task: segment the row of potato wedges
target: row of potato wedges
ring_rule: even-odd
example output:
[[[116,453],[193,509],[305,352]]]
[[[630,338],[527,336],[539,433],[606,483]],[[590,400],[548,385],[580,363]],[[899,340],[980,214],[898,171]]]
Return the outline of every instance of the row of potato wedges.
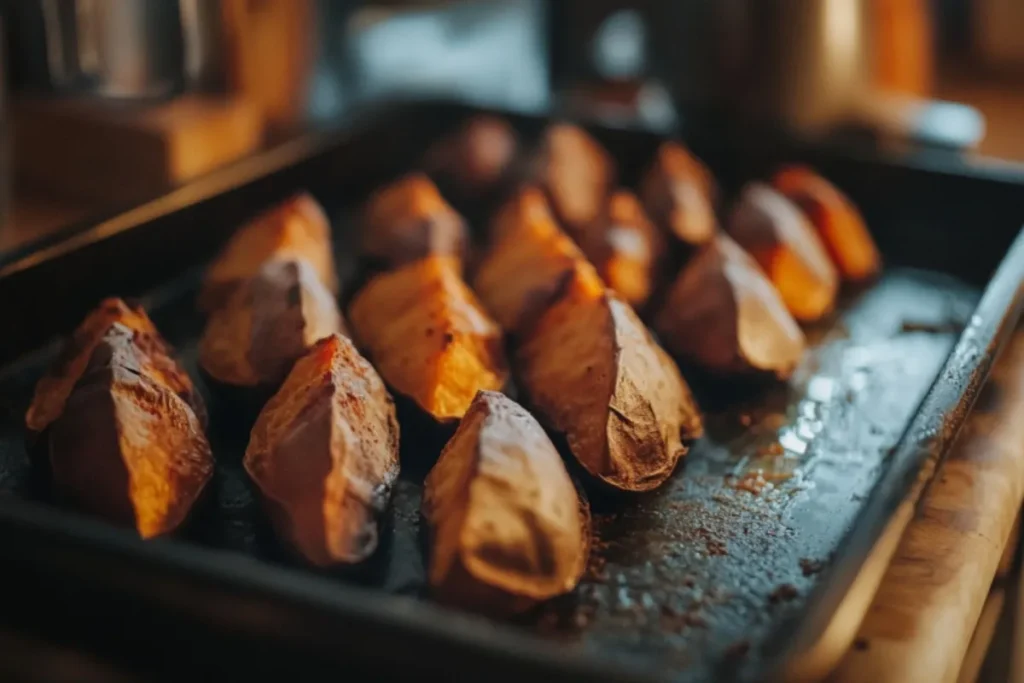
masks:
[[[828,183],[806,169],[787,169],[769,185],[751,185],[741,195],[721,232],[717,226],[717,187],[706,167],[677,143],[664,143],[640,185],[640,196],[616,187],[612,159],[584,130],[563,123],[549,127],[539,148],[523,156],[511,128],[499,119],[480,117],[428,151],[424,172],[408,175],[371,196],[362,218],[361,251],[367,274],[348,306],[348,327],[338,307],[339,285],[329,223],[316,201],[304,193],[275,206],[238,230],[207,270],[198,300],[208,320],[200,343],[200,367],[212,386],[238,390],[261,405],[243,460],[279,537],[307,561],[318,566],[358,563],[378,547],[378,523],[399,472],[399,424],[391,391],[437,425],[457,425],[425,480],[423,512],[431,531],[429,581],[440,598],[478,609],[515,611],[572,589],[585,569],[589,546],[589,512],[548,432],[558,435],[585,476],[613,489],[645,492],[665,482],[702,428],[700,413],[679,370],[641,320],[640,309],[669,350],[681,361],[719,375],[758,373],[786,377],[800,359],[804,339],[794,319],[813,320],[831,309],[840,279],[870,278],[879,268],[877,252],[853,205]],[[179,528],[214,471],[202,399],[143,310],[110,299],[86,317],[38,388],[25,420],[32,439],[47,456],[55,490],[81,507],[153,538]],[[468,225],[445,198],[502,197],[480,254],[473,254]],[[527,410],[502,393],[512,379]]]

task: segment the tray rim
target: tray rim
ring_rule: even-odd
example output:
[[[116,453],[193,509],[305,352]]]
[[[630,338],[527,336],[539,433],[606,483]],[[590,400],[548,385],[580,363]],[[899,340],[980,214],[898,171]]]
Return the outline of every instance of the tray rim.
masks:
[[[383,118],[407,117],[412,113],[455,108],[467,112],[483,112],[540,118],[581,120],[576,117],[563,117],[553,105],[522,109],[493,108],[443,97],[396,98],[358,105],[334,122],[314,124],[283,140],[152,197],[127,206],[101,211],[6,253],[0,252],[0,279],[55,259],[233,189],[316,156],[323,151],[356,137],[369,126],[378,125]],[[778,128],[765,128],[767,132],[793,146],[838,153],[852,161],[866,161],[934,174],[1015,186],[1024,186],[1024,164],[986,157],[972,158],[942,150],[902,150],[891,148],[865,150],[822,137],[797,137]],[[592,117],[581,121],[585,125],[670,137],[674,131],[657,130],[618,119]]]
[[[123,557],[182,574],[188,578],[237,587],[240,579],[252,590],[307,605],[319,604],[336,616],[344,614],[387,628],[418,634],[437,633],[454,646],[475,649],[489,656],[508,657],[590,680],[633,680],[633,672],[595,653],[568,654],[543,639],[521,634],[503,624],[487,630],[458,627],[463,618],[427,602],[367,591],[232,553],[175,540],[144,543],[125,531],[40,504],[11,498],[0,500],[0,529],[34,534],[38,542],[56,543]],[[842,590],[836,590],[837,579],[822,580],[794,623],[796,631],[776,657],[765,657],[769,677],[799,677],[808,662],[819,656],[824,632],[843,607],[842,601],[885,530],[885,526],[899,505],[916,503],[952,443],[1024,307],[1024,233],[1022,229],[987,285],[969,324],[961,334],[890,455],[892,459],[873,489],[846,538],[855,549],[856,563],[840,562],[838,555],[830,568],[843,567]],[[6,263],[0,258],[0,279],[28,270],[86,246],[111,237],[309,159],[364,132],[364,125],[382,125],[382,119],[405,116],[424,107],[455,107],[466,112],[494,110],[442,100],[370,108],[349,118],[347,124],[312,132],[210,174],[110,218],[86,225],[77,233],[57,243],[43,246]],[[914,161],[872,158],[929,173],[936,173],[1024,186],[1024,172],[1007,173],[1004,169],[952,168],[926,157]],[[977,350],[981,343],[980,357],[964,360],[967,347]],[[871,507],[872,516],[867,531],[859,532]],[[546,112],[505,112],[542,117]],[[965,362],[974,362],[968,375],[962,372]],[[631,130],[629,126],[612,125],[604,127]],[[658,680],[645,676],[635,680]]]

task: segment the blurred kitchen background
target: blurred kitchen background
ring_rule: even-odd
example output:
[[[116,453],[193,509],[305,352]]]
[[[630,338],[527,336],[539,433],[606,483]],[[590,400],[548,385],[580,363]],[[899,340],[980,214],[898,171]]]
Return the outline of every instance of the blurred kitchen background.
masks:
[[[965,156],[975,163],[1016,163],[1024,153],[1024,2],[1017,0],[482,0],[360,2],[329,0],[0,0],[0,265],[43,239],[58,240],[77,225],[156,196],[195,177],[319,127],[344,125],[347,115],[374,100],[403,97],[452,97],[509,109],[549,109],[568,116],[599,116],[664,128],[709,118],[769,122],[807,136],[854,135],[859,144],[885,144]]]

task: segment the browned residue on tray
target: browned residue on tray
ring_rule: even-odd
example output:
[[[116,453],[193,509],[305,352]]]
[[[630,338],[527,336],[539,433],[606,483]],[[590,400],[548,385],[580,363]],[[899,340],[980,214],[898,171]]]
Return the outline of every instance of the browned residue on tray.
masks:
[[[822,560],[818,560],[807,558],[801,558],[799,562],[802,572],[804,576],[811,576],[821,572],[825,567],[825,562]]]

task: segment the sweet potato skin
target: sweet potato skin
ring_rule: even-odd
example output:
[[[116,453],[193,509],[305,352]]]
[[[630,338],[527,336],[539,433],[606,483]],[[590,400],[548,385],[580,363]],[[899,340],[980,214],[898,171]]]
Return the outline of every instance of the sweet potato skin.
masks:
[[[663,251],[663,244],[658,232],[648,218],[636,195],[627,190],[619,189],[609,197],[602,212],[594,223],[574,236],[589,260],[593,263],[606,284],[632,306],[641,307],[646,303],[656,284],[659,256]]]
[[[222,384],[239,387],[278,387],[296,361],[318,340],[335,333],[345,333],[344,325],[334,297],[321,282],[312,266],[304,260],[274,260],[264,264],[254,277],[234,289],[222,306],[211,313],[200,341],[200,365],[211,378]]]
[[[450,256],[462,260],[467,244],[467,227],[462,217],[444,200],[435,184],[424,173],[411,173],[378,190],[367,202],[362,219],[361,247],[363,255],[373,269],[394,269],[430,255]]]
[[[630,306],[600,284],[575,277],[568,282],[564,293],[536,322],[517,349],[520,386],[530,404],[550,430],[564,434],[570,450],[589,475],[614,488],[626,491],[643,491],[655,488],[667,479],[687,450],[682,441],[696,438],[703,432],[700,414],[688,388],[674,364],[648,333]]]
[[[321,567],[352,564],[365,560],[376,550],[379,540],[378,520],[385,509],[399,471],[399,428],[393,403],[380,376],[345,337],[335,334],[318,341],[295,365],[277,394],[267,403],[253,427],[244,459],[244,467],[259,489],[277,534],[309,563]]]
[[[713,177],[704,164],[679,143],[666,141],[660,146],[652,163],[641,182],[640,193],[644,206],[653,221],[665,235],[678,242],[691,247],[697,247],[709,243],[717,229],[717,222],[714,208],[717,195],[717,190]]]
[[[818,234],[796,205],[765,184],[752,182],[744,189],[729,218],[728,229],[730,236],[754,257],[779,292],[788,309],[797,320],[811,322],[820,318],[833,308],[838,289],[838,274]]]
[[[146,368],[150,360],[137,344],[134,330],[115,322],[93,349],[88,361],[57,419],[45,431],[53,487],[59,496],[116,524],[133,527],[143,539],[171,533],[181,525],[213,474],[213,459],[201,422],[189,403]]]
[[[131,331],[136,352],[140,357],[140,362],[151,379],[164,385],[186,401],[204,425],[206,420],[205,406],[191,379],[173,359],[173,351],[160,334],[141,306],[130,305],[117,298],[107,298],[91,311],[66,342],[54,363],[36,385],[32,402],[26,414],[26,426],[31,438],[35,438],[63,412],[66,401],[85,370],[96,347],[115,324],[119,324]]]
[[[768,374],[784,379],[790,375],[802,356],[805,344],[803,335],[776,291],[754,260],[726,235],[720,233],[685,266],[671,286],[664,303],[654,317],[653,326],[659,337],[673,355],[714,375],[729,376]]]
[[[483,307],[459,275],[459,267],[455,259],[433,256],[374,277],[356,294],[349,308],[349,318],[356,340],[394,391],[408,397],[437,422],[444,423],[462,418],[478,390],[499,390],[506,382],[508,374],[500,328],[484,311]]]
[[[503,329],[512,334],[528,326],[551,301],[568,275],[576,268],[593,270],[576,243],[559,228],[550,212],[546,198],[537,187],[525,187],[509,200],[496,215],[491,229],[492,245],[478,267],[472,287],[480,297],[489,312]]]
[[[442,601],[479,611],[503,614],[521,612],[537,603],[571,591],[577,584],[586,565],[589,549],[589,515],[556,449],[537,421],[514,401],[497,392],[480,391],[425,482],[423,511],[432,533],[429,579],[435,595]]]
[[[199,296],[199,309],[207,313],[222,305],[235,287],[253,277],[269,259],[303,259],[311,265],[326,288],[336,296],[339,285],[333,253],[330,224],[323,210],[314,198],[307,193],[300,193],[263,212],[236,231],[209,266]]]
[[[559,123],[548,127],[530,175],[539,182],[546,192],[557,219],[569,232],[584,228],[597,219],[607,196],[614,185],[616,174],[614,163],[607,151],[583,129],[573,124]]]
[[[799,206],[817,230],[844,280],[858,282],[873,278],[881,270],[881,257],[862,216],[854,204],[835,186],[809,168],[798,166],[790,166],[780,170],[773,178],[774,187]]]
[[[472,117],[429,149],[424,160],[424,167],[445,188],[464,200],[475,199],[484,194],[493,193],[508,177],[515,162],[518,146],[516,133],[507,121],[497,116],[479,115]]]

